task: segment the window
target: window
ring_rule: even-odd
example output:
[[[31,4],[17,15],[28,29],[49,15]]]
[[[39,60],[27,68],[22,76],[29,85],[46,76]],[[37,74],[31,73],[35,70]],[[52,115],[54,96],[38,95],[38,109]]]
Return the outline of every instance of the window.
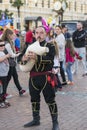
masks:
[[[71,8],[71,2],[69,2],[68,5],[69,11]]]
[[[84,8],[82,7],[85,5],[81,4],[81,11],[82,13]]]
[[[42,0],[42,7],[44,7],[44,0]]]
[[[77,4],[75,0],[74,7],[75,12],[77,9]]]
[[[48,0],[48,8],[50,8],[50,0]]]
[[[0,3],[2,3],[2,0],[0,0]]]

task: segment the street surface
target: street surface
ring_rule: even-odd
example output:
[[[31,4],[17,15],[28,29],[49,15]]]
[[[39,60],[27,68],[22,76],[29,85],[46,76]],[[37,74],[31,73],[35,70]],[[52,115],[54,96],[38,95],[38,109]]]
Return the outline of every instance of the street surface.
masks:
[[[62,91],[58,91],[56,95],[56,99],[58,107],[59,117],[59,122],[60,130],[87,130],[87,76],[83,77],[82,76],[82,68],[80,65],[79,70],[79,71],[77,75],[74,75],[74,84],[73,86],[69,86],[69,85],[63,87]],[[44,101],[43,95],[41,93],[41,109],[40,113],[41,117],[41,125],[37,127],[28,128],[24,128],[23,125],[28,122],[32,120],[32,113],[30,99],[28,92],[24,96],[20,97],[16,88],[14,84],[13,79],[11,79],[8,89],[8,93],[13,95],[13,97],[7,100],[11,103],[11,106],[9,108],[1,109],[0,110],[0,130],[51,130],[52,128],[51,118],[50,115],[48,107]],[[29,74],[27,73],[20,72],[18,68],[18,72],[20,83],[21,81],[21,87],[22,85],[24,89],[28,90],[28,82]]]

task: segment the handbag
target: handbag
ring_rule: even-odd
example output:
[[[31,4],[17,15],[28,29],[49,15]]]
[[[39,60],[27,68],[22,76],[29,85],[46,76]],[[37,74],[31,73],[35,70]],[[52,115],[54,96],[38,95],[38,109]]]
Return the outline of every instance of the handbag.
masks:
[[[9,65],[12,67],[15,67],[16,65],[16,63],[15,58],[10,57],[8,60],[9,61]]]

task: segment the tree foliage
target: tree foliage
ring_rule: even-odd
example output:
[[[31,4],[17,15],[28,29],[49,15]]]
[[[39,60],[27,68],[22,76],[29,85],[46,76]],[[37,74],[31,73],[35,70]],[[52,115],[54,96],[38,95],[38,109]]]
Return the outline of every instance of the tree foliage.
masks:
[[[11,5],[16,8],[17,8],[18,13],[18,17],[20,20],[20,9],[22,5],[23,7],[24,2],[23,4],[22,0],[15,0],[14,3],[13,1]],[[17,27],[20,31],[20,23],[19,21],[17,26],[19,27]]]
[[[12,18],[13,13],[11,11],[10,13],[8,9],[3,10],[5,11],[0,10],[0,21],[2,18],[3,13],[6,20],[7,18],[10,19]]]
[[[17,8],[18,12],[18,17],[20,17],[20,9],[22,5],[23,7],[24,2],[23,4],[22,0],[14,0],[16,1],[12,2],[11,6],[12,4],[12,6]]]

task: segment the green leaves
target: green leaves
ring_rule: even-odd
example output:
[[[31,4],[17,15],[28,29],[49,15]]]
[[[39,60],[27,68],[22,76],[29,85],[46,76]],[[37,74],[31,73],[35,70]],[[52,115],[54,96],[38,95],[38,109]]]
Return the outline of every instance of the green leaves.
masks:
[[[19,8],[22,6],[23,6],[24,2],[23,4],[22,0],[14,0],[16,1],[12,2],[12,6]]]
[[[14,3],[13,1],[11,5],[16,8],[17,8],[18,14],[18,18],[20,21],[20,9],[22,5],[23,7],[24,2],[23,4],[22,0],[15,0]],[[20,31],[20,22],[18,22],[18,28]]]
[[[8,9],[3,10],[5,11],[0,10],[0,21],[2,18],[2,14],[6,15],[5,16],[6,19],[8,17],[10,20],[12,17],[13,13],[11,11],[10,13]]]

